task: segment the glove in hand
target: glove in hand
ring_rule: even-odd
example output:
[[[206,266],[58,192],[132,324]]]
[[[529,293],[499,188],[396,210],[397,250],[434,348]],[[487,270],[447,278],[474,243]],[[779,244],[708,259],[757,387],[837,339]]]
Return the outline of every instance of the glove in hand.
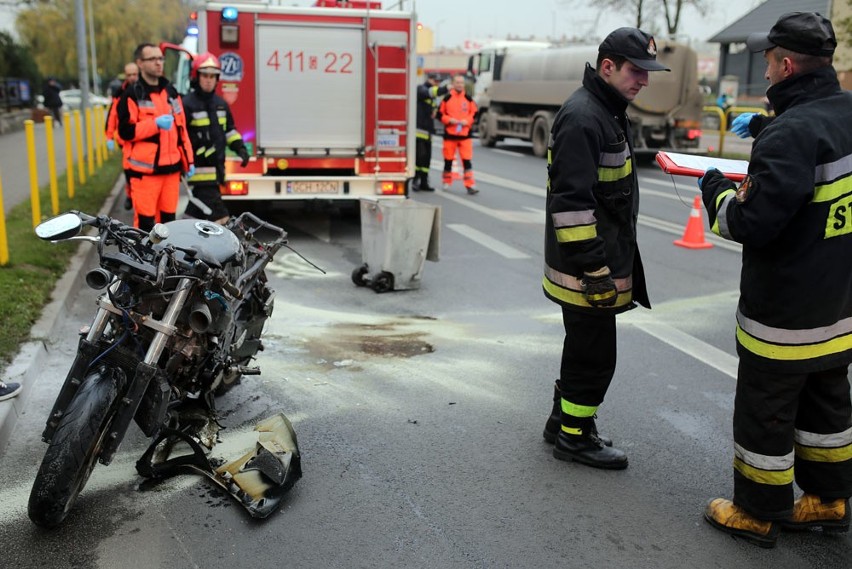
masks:
[[[583,285],[583,291],[587,302],[594,307],[608,307],[613,306],[616,302],[618,293],[610,272],[609,267],[604,267],[596,271],[590,272],[584,272],[582,281]]]
[[[708,173],[715,171],[721,174],[721,173],[718,169],[714,167],[711,167],[706,170],[704,175],[698,178],[697,184],[698,184],[698,189],[703,190],[703,182]]]
[[[757,113],[752,112],[748,112],[739,115],[732,121],[730,130],[739,137],[744,139],[751,137],[749,126],[750,122]]]
[[[193,163],[191,166],[190,164],[186,177],[188,178],[190,178],[194,175],[195,171],[195,167]]]
[[[157,117],[155,120],[157,127],[163,130],[169,130],[172,126],[174,121],[174,117],[170,114],[165,114]]]
[[[238,154],[242,160],[240,166],[244,168],[249,162],[249,155],[245,147],[244,147],[239,150]]]
[[[108,151],[111,152],[115,149],[115,141],[112,139],[108,139],[106,142],[106,146]]]

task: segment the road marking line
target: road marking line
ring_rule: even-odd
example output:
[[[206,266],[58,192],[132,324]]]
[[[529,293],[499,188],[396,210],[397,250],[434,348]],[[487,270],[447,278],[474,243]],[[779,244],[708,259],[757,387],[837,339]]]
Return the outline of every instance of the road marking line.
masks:
[[[495,148],[491,150],[496,153],[508,155],[518,157],[523,157],[527,155],[525,154],[513,151],[510,151],[502,149]]]
[[[715,347],[673,327],[664,323],[641,318],[629,323],[651,336],[695,359],[735,379],[737,379],[738,359]]]
[[[448,224],[446,227],[497,253],[502,256],[508,259],[523,259],[531,257],[523,252],[497,240],[488,235],[477,230],[465,224]]]

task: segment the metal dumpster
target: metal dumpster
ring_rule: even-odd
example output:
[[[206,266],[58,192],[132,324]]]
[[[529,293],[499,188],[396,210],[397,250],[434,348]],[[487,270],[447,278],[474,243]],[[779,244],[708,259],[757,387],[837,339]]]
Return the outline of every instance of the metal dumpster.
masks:
[[[378,293],[394,290],[416,289],[420,287],[422,272],[425,260],[438,261],[440,244],[440,207],[412,200],[386,200],[371,198],[362,198],[360,204],[363,264],[352,272],[352,281],[359,286],[368,286]]]

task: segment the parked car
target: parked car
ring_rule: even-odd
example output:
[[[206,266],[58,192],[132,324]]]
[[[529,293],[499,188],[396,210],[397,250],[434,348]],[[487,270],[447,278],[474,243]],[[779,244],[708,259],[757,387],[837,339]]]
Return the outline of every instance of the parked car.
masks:
[[[81,104],[81,89],[69,89],[67,90],[62,90],[59,94],[63,102],[63,110],[75,110],[80,108]],[[90,106],[94,106],[101,105],[108,108],[112,101],[110,98],[96,95],[90,91],[88,96]]]

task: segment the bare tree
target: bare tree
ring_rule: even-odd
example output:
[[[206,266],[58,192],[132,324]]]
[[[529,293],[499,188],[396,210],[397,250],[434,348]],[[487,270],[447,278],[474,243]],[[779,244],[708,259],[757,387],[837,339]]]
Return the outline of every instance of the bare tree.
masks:
[[[601,13],[617,13],[629,15],[633,18],[633,25],[651,31],[656,30],[660,19],[664,20],[666,35],[673,36],[677,34],[681,19],[681,15],[684,7],[693,6],[702,16],[706,13],[709,3],[713,0],[556,0],[559,6],[568,9],[580,6],[587,6],[595,8]]]

